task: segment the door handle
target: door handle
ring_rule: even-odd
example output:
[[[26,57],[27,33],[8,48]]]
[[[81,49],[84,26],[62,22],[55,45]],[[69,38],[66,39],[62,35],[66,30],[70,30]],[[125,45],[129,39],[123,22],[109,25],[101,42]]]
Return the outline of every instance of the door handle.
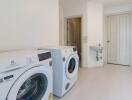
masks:
[[[110,40],[108,40],[107,43],[110,43]]]

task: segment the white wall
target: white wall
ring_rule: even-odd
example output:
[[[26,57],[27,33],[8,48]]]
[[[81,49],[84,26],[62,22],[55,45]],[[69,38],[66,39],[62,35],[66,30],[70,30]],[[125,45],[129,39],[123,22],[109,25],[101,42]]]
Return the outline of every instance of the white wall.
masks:
[[[125,4],[123,5],[112,6],[106,7],[104,9],[104,14],[106,15],[119,13],[132,11],[132,4]]]
[[[60,42],[59,40],[60,44],[59,42],[60,45],[66,44],[64,42],[64,35],[63,37],[64,29],[64,19],[63,8],[61,0],[59,0],[59,34],[60,34],[59,38]]]
[[[84,1],[82,0],[62,0],[62,4],[64,11],[64,16],[73,16],[82,15],[84,10],[83,11],[84,3],[85,0]]]
[[[91,50],[90,47],[91,46],[98,46],[96,45],[101,44],[103,47],[103,5],[99,3],[92,2],[88,2],[88,10],[87,15],[88,13],[87,17],[88,15],[88,29],[87,27],[88,33],[88,55],[87,53],[88,57],[88,66],[90,67],[97,66],[101,66],[103,65],[103,61],[102,60],[98,62],[95,57],[96,57],[96,55],[95,51]]]
[[[132,67],[132,10],[131,12],[131,51],[130,49],[131,53],[131,58],[130,56],[131,62],[130,61],[131,65]]]
[[[9,49],[29,48],[33,47],[37,47],[45,45],[58,45],[59,43],[59,11],[58,0],[0,0],[0,50]]]
[[[78,1],[74,0],[64,0],[64,2],[62,2],[63,12],[64,18],[71,17],[81,16],[82,18],[82,66],[85,67],[93,67],[97,66],[102,65],[102,62],[96,62],[95,53],[92,53],[92,55],[89,49],[89,46],[92,45],[97,45],[98,43],[102,43],[103,39],[102,41],[103,27],[102,28],[103,19],[103,8],[102,4],[94,2],[89,2],[86,0],[76,0]]]

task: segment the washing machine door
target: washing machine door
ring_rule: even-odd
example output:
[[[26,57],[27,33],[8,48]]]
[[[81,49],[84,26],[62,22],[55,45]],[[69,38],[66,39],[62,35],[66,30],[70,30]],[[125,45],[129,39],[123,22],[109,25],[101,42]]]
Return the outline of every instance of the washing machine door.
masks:
[[[49,88],[52,81],[51,77],[52,75],[48,73],[48,72],[44,70],[44,66],[38,66],[40,67],[36,67],[29,70],[22,74],[16,81],[13,85],[7,97],[7,100],[46,100],[45,97],[45,95],[49,95],[47,89],[48,91],[48,87]]]
[[[77,54],[73,54],[75,55],[71,55],[68,59],[66,63],[66,76],[70,79],[76,76],[77,74],[78,69],[79,65],[79,59]]]

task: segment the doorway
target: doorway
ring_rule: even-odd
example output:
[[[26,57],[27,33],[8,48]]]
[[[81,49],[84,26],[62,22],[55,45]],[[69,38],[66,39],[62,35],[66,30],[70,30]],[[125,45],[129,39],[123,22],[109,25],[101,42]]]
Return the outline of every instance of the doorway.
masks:
[[[65,42],[66,40],[65,45],[68,46],[76,46],[77,48],[80,61],[81,61],[81,50],[82,52],[81,47],[82,47],[81,44],[81,36],[82,28],[81,30],[82,25],[81,27],[82,23],[81,25],[82,21],[81,17],[77,17],[75,18],[67,18],[66,21],[66,31]]]
[[[107,42],[106,40],[107,44],[107,62],[111,64],[128,65],[130,65],[130,30],[131,24],[130,15],[129,13],[125,13],[123,14],[119,14],[107,16]]]

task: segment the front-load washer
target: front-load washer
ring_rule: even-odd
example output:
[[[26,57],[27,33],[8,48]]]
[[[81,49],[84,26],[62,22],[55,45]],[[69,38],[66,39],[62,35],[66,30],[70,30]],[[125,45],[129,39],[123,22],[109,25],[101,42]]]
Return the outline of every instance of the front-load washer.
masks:
[[[0,100],[52,100],[52,95],[53,90],[52,82],[53,84],[52,76],[53,72],[52,67],[52,62],[51,53],[48,51],[29,50],[25,50],[23,51],[18,51],[6,52],[0,53]]]
[[[47,50],[51,51],[53,62],[53,94],[56,96],[61,97],[65,94],[73,87],[77,80],[78,73],[79,59],[77,52],[77,49],[75,47],[65,46],[61,46],[59,47],[51,47],[39,48],[39,50]]]

